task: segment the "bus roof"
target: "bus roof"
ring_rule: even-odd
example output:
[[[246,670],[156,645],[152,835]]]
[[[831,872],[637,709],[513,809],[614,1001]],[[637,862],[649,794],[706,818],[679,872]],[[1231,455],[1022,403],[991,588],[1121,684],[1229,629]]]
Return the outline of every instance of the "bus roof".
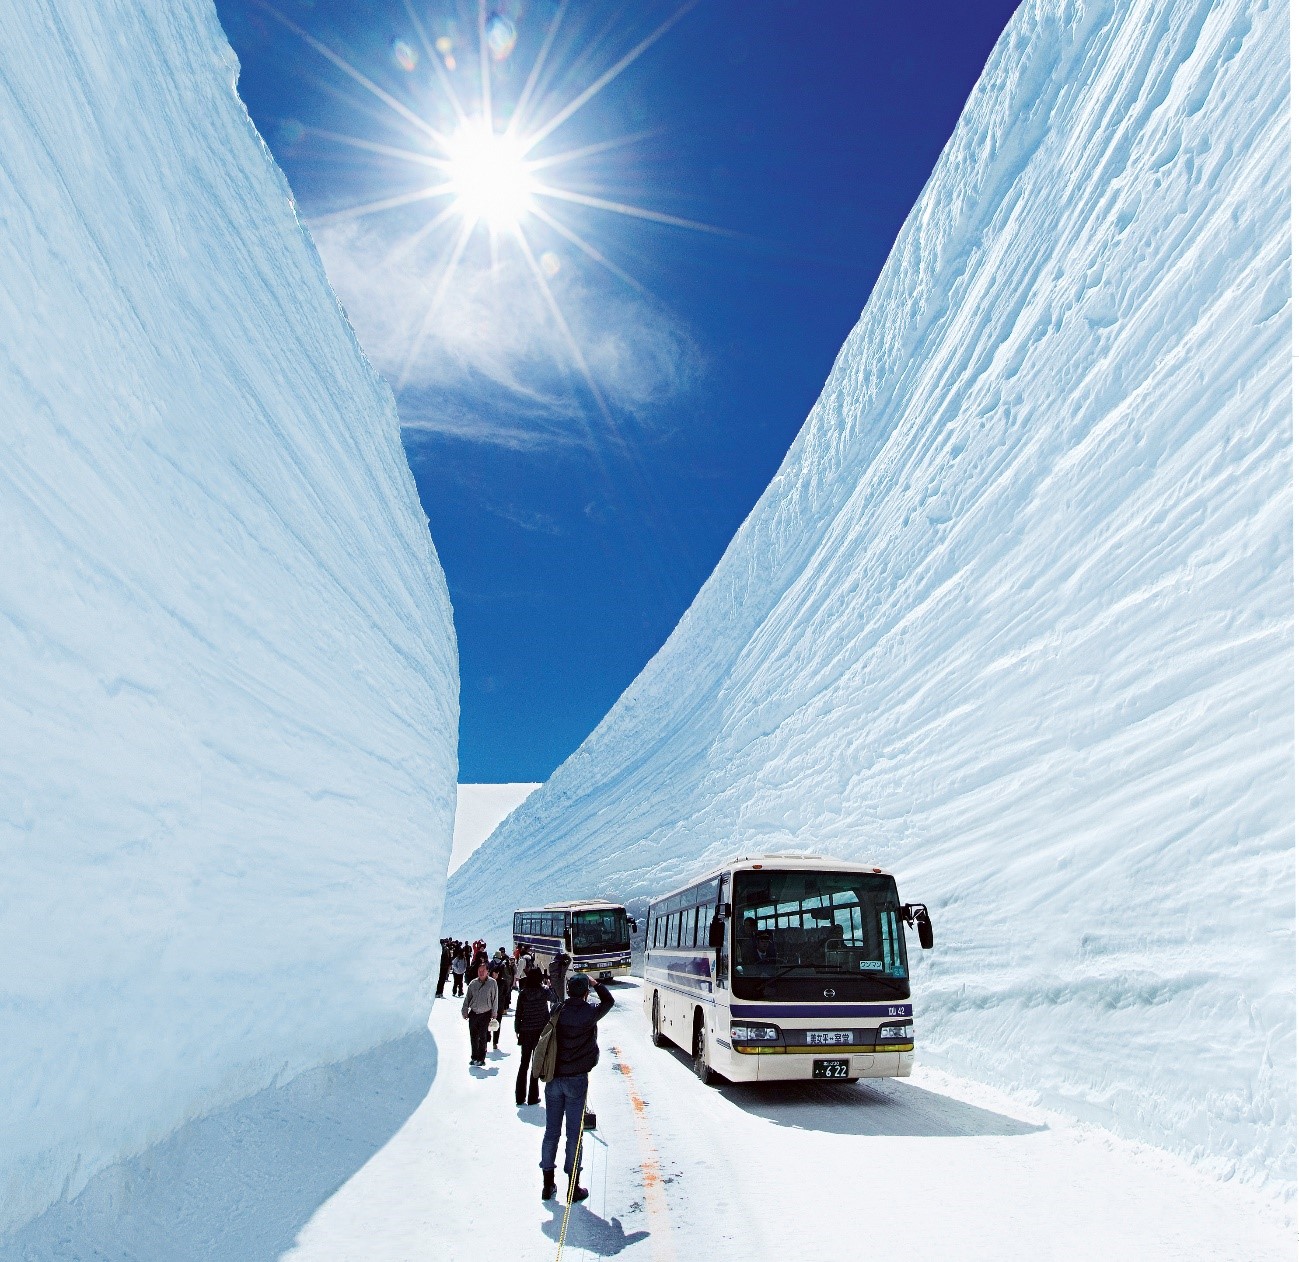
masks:
[[[699,874],[691,880],[681,884],[648,901],[652,905],[664,901],[697,885],[731,871],[765,869],[798,870],[862,871],[880,875],[893,875],[886,870],[865,861],[842,860],[804,852],[776,852],[738,856]]]
[[[601,898],[553,902],[537,908],[520,908],[515,911],[547,911],[570,910],[584,908],[602,908],[625,909],[624,904]]]

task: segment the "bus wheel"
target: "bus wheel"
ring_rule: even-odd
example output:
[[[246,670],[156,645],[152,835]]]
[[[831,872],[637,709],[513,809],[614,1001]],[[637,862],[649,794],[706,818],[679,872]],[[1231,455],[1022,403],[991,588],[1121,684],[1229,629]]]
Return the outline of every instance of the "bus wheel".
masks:
[[[707,1027],[702,1012],[696,1012],[693,1050],[693,1064],[695,1073],[704,1085],[712,1085],[716,1080],[716,1076],[708,1064]]]
[[[661,1048],[666,1047],[668,1041],[662,1033],[660,1001],[657,991],[653,997],[652,1014],[652,1041],[655,1046]]]

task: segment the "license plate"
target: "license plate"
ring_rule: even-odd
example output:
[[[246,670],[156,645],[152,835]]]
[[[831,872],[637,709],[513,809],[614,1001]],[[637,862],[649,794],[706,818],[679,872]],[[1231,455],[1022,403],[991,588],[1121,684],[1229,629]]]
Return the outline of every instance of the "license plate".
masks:
[[[814,1059],[812,1066],[812,1078],[817,1079],[846,1079],[849,1075],[849,1065],[847,1060],[841,1059],[832,1060],[824,1059]]]
[[[817,1031],[806,1031],[806,1040],[809,1045],[846,1045],[851,1044],[853,1036],[851,1031]]]

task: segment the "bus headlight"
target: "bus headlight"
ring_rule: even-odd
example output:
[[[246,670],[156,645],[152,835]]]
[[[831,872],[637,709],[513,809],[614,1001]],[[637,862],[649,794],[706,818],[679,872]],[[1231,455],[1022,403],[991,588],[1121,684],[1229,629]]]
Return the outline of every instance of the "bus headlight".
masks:
[[[732,1043],[743,1042],[755,1042],[778,1041],[781,1033],[777,1027],[768,1025],[742,1024],[733,1023],[730,1028]]]
[[[913,1037],[913,1024],[909,1023],[887,1025],[881,1026],[877,1033],[877,1041],[911,1041]]]

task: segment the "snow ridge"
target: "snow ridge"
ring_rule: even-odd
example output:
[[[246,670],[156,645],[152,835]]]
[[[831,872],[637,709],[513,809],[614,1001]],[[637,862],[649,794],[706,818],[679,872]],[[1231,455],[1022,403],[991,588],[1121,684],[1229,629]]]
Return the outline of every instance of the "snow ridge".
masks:
[[[939,947],[916,967],[919,1057],[1292,1197],[1295,1119],[1292,579],[1287,33],[1285,7],[1262,0],[1152,0],[1137,5],[1026,0],[1004,33],[823,392],[777,475],[670,639],[587,741],[451,880],[447,917],[505,931],[511,906],[536,898],[598,893],[641,901],[718,858],[764,848],[871,857],[897,871],[904,896],[930,903]]]
[[[279,175],[234,90],[238,67],[208,0],[110,0],[90,6],[34,0],[0,14],[0,418],[0,853],[0,1236],[190,1119],[276,1083],[424,1027],[452,830],[456,785],[457,663],[447,590],[402,450],[393,398],[362,357]]]

